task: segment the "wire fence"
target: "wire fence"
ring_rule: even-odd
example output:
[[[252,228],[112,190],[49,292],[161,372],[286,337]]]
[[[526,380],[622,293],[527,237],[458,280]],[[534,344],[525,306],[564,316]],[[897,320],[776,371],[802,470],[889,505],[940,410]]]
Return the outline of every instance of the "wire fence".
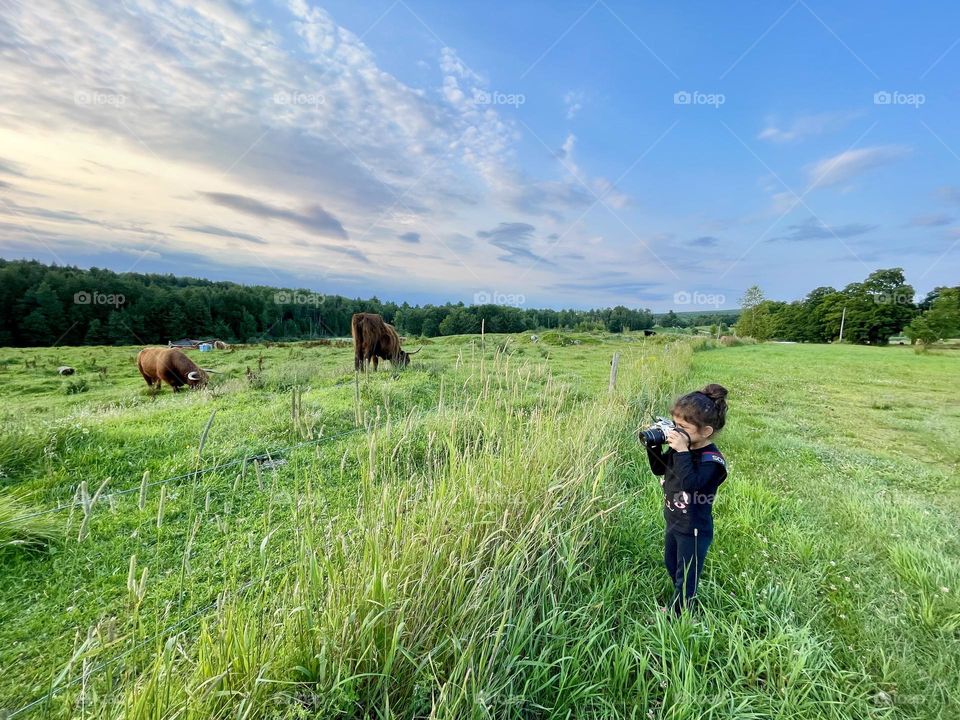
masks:
[[[192,478],[227,468],[246,464],[264,457],[272,457],[279,456],[296,449],[317,444],[365,431],[364,427],[357,427],[346,431],[305,441],[288,446],[265,451],[255,454],[246,455],[241,458],[179,474],[161,480],[157,480],[105,494],[102,498],[106,502],[113,498],[120,497],[139,492],[143,489],[171,483]],[[83,502],[79,499],[74,501],[35,511],[0,521],[0,526],[9,525],[33,518],[54,514],[83,506]]]

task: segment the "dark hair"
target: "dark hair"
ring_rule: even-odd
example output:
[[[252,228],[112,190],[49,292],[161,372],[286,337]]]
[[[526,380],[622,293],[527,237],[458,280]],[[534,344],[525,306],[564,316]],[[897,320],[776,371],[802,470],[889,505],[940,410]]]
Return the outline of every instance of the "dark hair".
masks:
[[[708,384],[701,390],[688,393],[676,399],[669,411],[693,423],[699,428],[711,426],[715,433],[722,429],[725,424],[727,408],[726,396],[728,395],[726,388],[718,384]]]

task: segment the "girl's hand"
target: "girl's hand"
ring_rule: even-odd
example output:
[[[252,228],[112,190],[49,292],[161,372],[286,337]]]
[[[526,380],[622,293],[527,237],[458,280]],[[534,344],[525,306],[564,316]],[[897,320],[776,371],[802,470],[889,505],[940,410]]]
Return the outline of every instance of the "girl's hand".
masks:
[[[669,430],[667,437],[667,442],[671,448],[678,452],[684,452],[689,450],[690,440],[686,434],[675,430]]]

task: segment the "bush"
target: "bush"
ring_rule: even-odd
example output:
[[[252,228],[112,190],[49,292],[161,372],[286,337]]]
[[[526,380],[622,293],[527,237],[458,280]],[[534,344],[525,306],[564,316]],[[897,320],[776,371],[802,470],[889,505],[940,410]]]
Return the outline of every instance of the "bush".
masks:
[[[89,389],[87,381],[82,378],[76,378],[78,379],[71,380],[65,383],[64,388],[64,393],[67,395],[73,395],[85,392]]]

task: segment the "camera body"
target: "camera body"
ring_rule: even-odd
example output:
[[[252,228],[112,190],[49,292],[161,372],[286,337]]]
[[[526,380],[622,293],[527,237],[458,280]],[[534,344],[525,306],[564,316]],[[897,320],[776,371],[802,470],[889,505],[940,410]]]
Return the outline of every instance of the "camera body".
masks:
[[[686,435],[685,431],[678,427],[669,419],[657,416],[655,424],[647,429],[639,431],[639,437],[645,444],[652,445],[661,445],[667,442],[667,433],[671,430],[676,430]]]

